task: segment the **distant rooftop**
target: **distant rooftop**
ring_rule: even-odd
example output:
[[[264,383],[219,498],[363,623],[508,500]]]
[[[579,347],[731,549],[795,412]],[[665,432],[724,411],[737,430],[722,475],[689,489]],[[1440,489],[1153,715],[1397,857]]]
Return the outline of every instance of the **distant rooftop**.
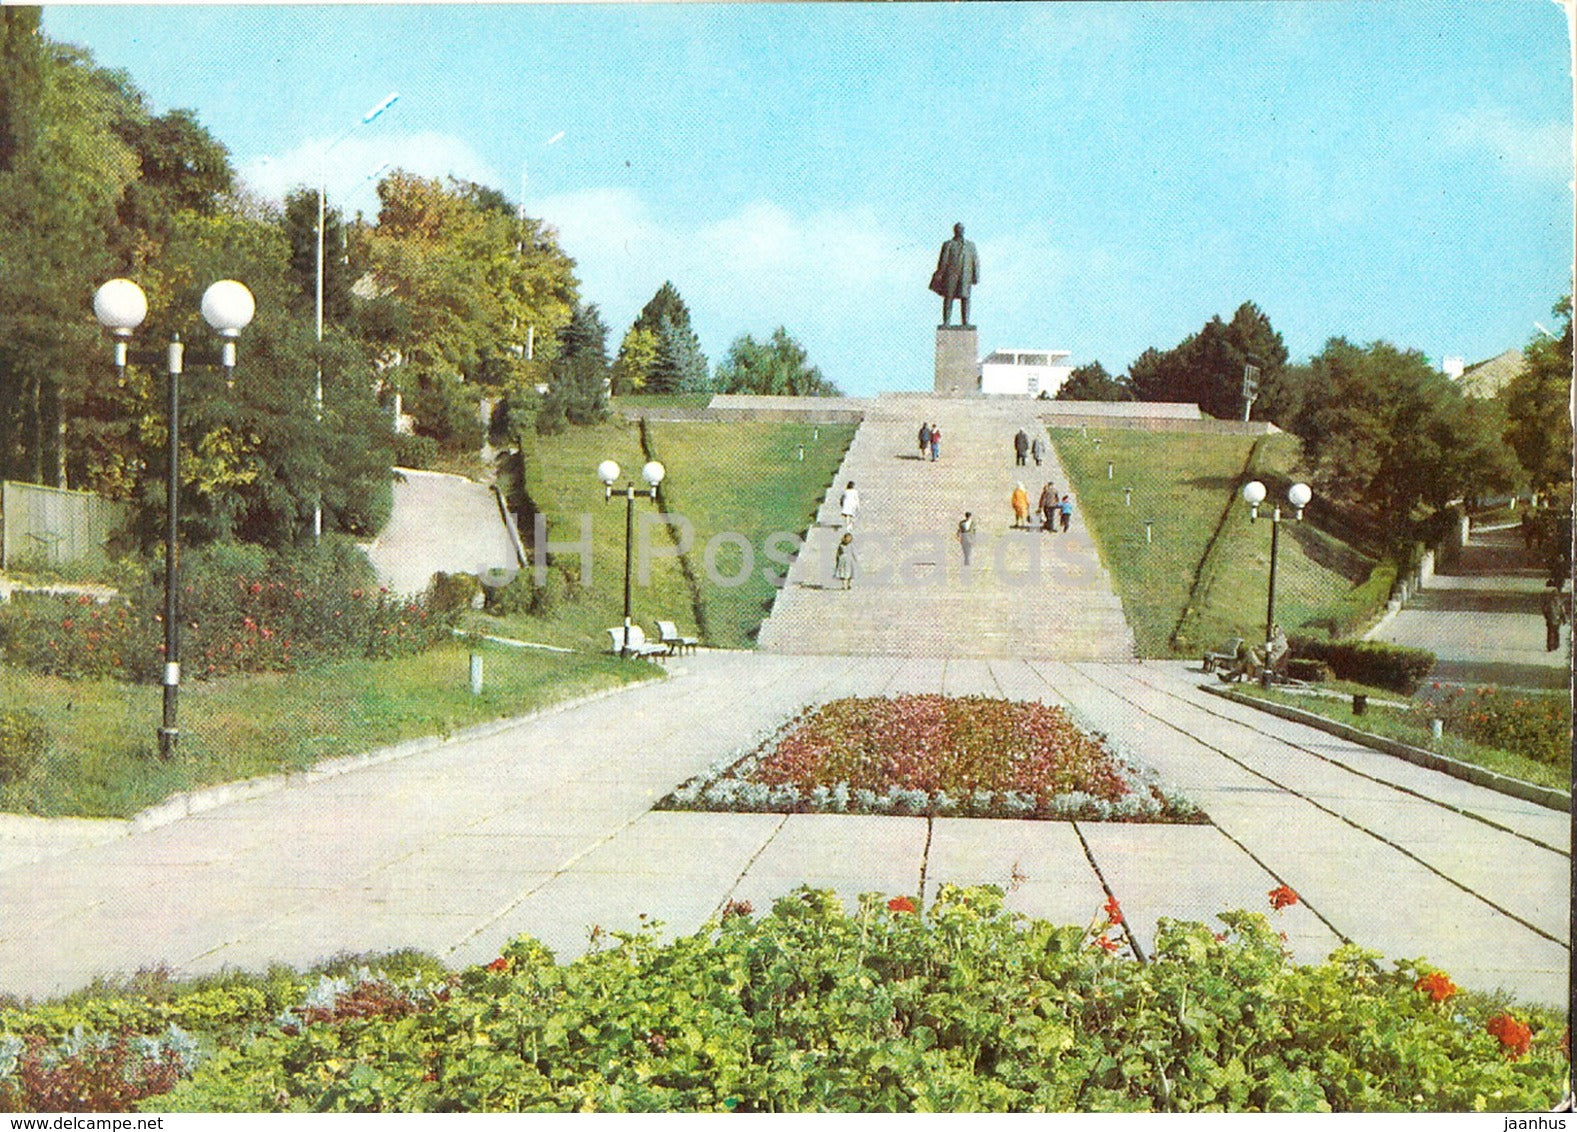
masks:
[[[1513,348],[1493,357],[1467,367],[1460,380],[1464,392],[1472,397],[1493,398],[1506,384],[1523,372],[1525,365],[1523,349]]]

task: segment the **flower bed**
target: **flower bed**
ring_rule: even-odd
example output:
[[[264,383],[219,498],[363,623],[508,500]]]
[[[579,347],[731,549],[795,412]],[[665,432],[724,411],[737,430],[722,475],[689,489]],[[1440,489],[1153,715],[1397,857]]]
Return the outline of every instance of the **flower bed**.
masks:
[[[1147,964],[1128,956],[1115,898],[1084,928],[1023,920],[1006,911],[1000,889],[942,887],[934,901],[866,894],[851,916],[833,894],[800,888],[762,915],[736,904],[695,933],[664,942],[654,927],[608,936],[585,957],[561,966],[539,942],[521,936],[490,963],[451,973],[433,966],[338,971],[312,980],[277,966],[260,978],[226,973],[193,990],[167,986],[0,1012],[0,1112],[117,1111],[735,1111],[1547,1111],[1564,1093],[1567,1039],[1560,1013],[1471,992],[1421,960],[1380,964],[1373,953],[1345,945],[1321,965],[1296,965],[1264,914],[1224,911],[1219,926],[1161,920]]]
[[[1083,731],[1061,707],[976,696],[929,695],[838,699],[801,713],[761,745],[684,783],[657,808],[761,812],[813,812],[1031,818],[1055,820],[1205,821],[1204,815],[1188,801],[1163,791],[1152,775],[1117,755],[1104,737]]]
[[[1438,683],[1432,686],[1431,694],[1414,706],[1414,713],[1423,727],[1430,718],[1441,718],[1445,729],[1475,742],[1520,754],[1551,766],[1563,766],[1570,760],[1572,718],[1567,693],[1546,693],[1481,686],[1471,691],[1457,687],[1442,689]]]

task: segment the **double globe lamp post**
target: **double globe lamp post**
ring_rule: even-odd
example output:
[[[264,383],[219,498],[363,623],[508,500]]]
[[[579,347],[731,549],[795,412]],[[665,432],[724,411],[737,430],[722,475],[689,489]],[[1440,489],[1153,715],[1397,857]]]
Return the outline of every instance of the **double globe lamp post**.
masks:
[[[1280,524],[1283,520],[1281,508],[1278,504],[1273,508],[1271,516],[1272,533],[1265,638],[1264,664],[1261,675],[1261,683],[1268,688],[1271,681],[1271,645],[1275,628],[1276,576]],[[1260,505],[1266,500],[1267,490],[1264,484],[1256,480],[1244,485],[1241,496],[1249,504],[1251,521],[1258,520]],[[1296,482],[1288,489],[1287,498],[1294,510],[1293,518],[1301,521],[1304,509],[1312,499],[1312,491],[1306,483]]]
[[[127,279],[114,279],[100,286],[93,299],[94,314],[114,338],[114,363],[122,376],[129,360],[148,365],[164,361],[168,376],[167,402],[168,420],[167,512],[165,551],[165,583],[163,683],[163,713],[158,735],[160,756],[173,757],[178,743],[177,709],[180,674],[180,631],[178,588],[179,453],[179,393],[185,347],[176,332],[162,353],[134,354],[129,349],[132,333],[145,319],[148,308],[145,294],[137,284]],[[199,304],[204,320],[222,337],[219,361],[227,383],[233,381],[237,336],[252,320],[256,306],[251,292],[238,281],[226,280],[210,285]]]
[[[605,502],[610,502],[617,496],[626,500],[626,522],[623,629],[620,656],[629,657],[631,650],[632,610],[631,551],[633,536],[633,505],[636,498],[649,498],[655,502],[659,501],[659,486],[665,476],[665,467],[656,460],[646,463],[642,469],[642,479],[650,486],[639,490],[629,482],[621,489],[614,487],[622,472],[618,463],[610,459],[600,463],[597,470],[598,477],[605,487]]]

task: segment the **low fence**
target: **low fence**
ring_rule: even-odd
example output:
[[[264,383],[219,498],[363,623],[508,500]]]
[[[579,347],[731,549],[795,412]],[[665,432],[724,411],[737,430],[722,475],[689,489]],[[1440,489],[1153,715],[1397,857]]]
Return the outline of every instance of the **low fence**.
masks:
[[[127,522],[129,515],[126,505],[104,499],[92,493],[10,481],[0,482],[0,571],[22,561],[39,561],[56,566],[82,559],[105,545]]]
[[[1124,430],[1222,435],[1264,436],[1282,432],[1279,427],[1270,422],[1260,421],[1243,422],[1204,418],[1194,419],[1179,417],[1147,416],[1112,416],[1067,413],[1049,414],[1036,408],[1036,416],[1050,428],[1097,428],[1105,430]]]

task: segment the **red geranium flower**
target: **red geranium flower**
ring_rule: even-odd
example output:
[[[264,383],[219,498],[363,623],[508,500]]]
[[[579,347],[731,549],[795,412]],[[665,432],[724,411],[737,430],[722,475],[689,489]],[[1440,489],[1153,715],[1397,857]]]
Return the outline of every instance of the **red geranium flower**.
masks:
[[[1518,1021],[1508,1014],[1502,1013],[1490,1018],[1486,1024],[1486,1030],[1500,1041],[1511,1060],[1516,1060],[1527,1053],[1531,1045],[1531,1029],[1524,1023]]]
[[[1091,946],[1100,948],[1109,953],[1114,953],[1120,949],[1121,945],[1120,941],[1105,935],[1101,935],[1092,940]]]
[[[1273,909],[1279,911],[1288,906],[1296,905],[1299,901],[1297,893],[1289,887],[1283,884],[1269,891],[1270,902]]]
[[[908,913],[916,913],[916,908],[913,902],[907,896],[900,896],[889,901],[887,906],[890,912],[897,914]]]
[[[1436,971],[1424,976],[1415,982],[1415,990],[1427,992],[1434,1002],[1442,1002],[1456,994],[1459,990],[1445,973]]]
[[[1119,903],[1114,895],[1108,898],[1104,908],[1109,923],[1113,925],[1119,925],[1123,923],[1124,919]]]
[[[486,965],[486,969],[491,972],[500,973],[506,972],[510,969],[511,963],[510,959],[506,957],[500,957]]]

